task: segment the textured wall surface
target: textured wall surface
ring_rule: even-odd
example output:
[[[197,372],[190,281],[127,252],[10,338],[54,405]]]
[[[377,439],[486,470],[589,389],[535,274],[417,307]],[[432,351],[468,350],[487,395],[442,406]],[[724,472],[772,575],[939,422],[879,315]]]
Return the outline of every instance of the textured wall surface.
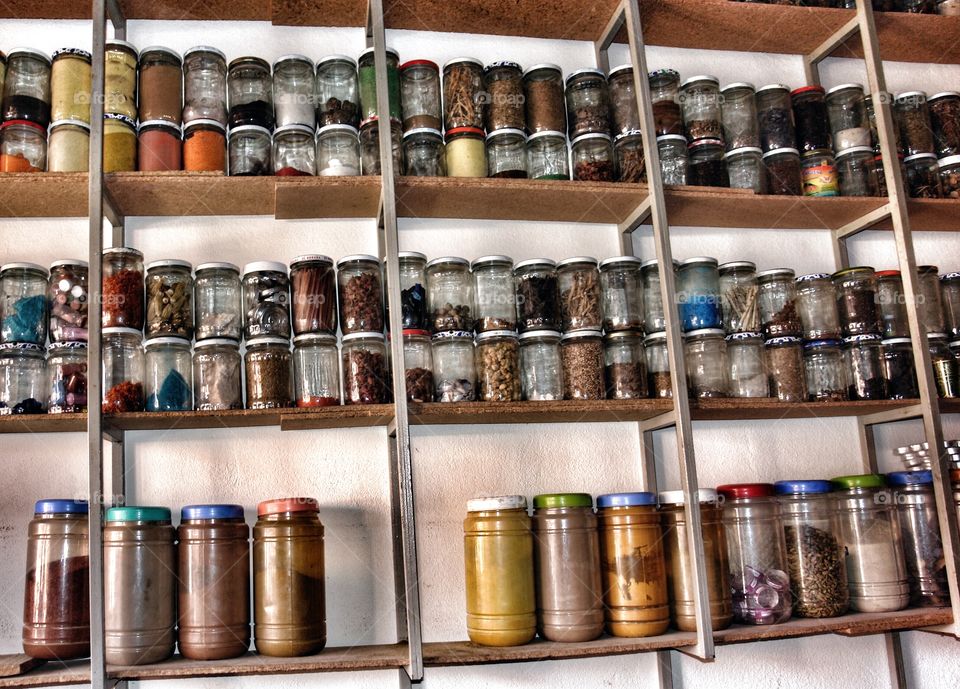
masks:
[[[178,506],[201,501],[242,502],[251,522],[259,500],[295,493],[317,496],[327,531],[327,582],[330,645],[394,641],[386,433],[381,429],[290,432],[269,429],[129,433],[127,502]],[[462,639],[465,635],[461,526],[466,500],[474,495],[575,490],[599,493],[636,487],[640,444],[634,424],[416,428],[413,453],[424,636],[429,641]],[[860,462],[854,421],[838,420],[695,424],[695,445],[702,485],[793,477],[826,477],[857,471]],[[321,252],[336,256],[377,250],[373,222],[276,221],[266,218],[139,218],[129,221],[129,242],[143,250],[148,260],[177,256],[191,261],[272,259],[286,261],[303,252]],[[889,688],[882,637],[859,639],[822,637],[718,649],[717,662],[705,665],[675,654],[679,686],[802,689],[835,688],[841,679],[849,689]],[[34,499],[85,493],[85,437],[74,435],[3,438],[3,494],[0,503],[0,653],[19,649],[25,532]],[[401,249],[421,250],[432,256],[507,253],[517,260],[543,255],[558,259],[583,253],[604,258],[619,253],[615,229],[609,226],[465,221],[405,220],[401,226]],[[264,24],[130,23],[128,37],[139,46],[162,44],[181,51],[200,42],[221,47],[230,59],[251,52],[268,59],[296,51],[317,58],[330,53],[357,54],[363,47],[362,31],[282,28]],[[435,688],[631,687],[656,683],[655,655],[590,660],[429,670],[428,685]],[[805,272],[833,269],[828,232],[736,231],[683,228],[675,230],[674,256],[712,255],[721,260],[750,259],[762,269],[786,265]],[[488,61],[509,58],[523,63],[557,62],[567,71],[593,63],[592,47],[583,43],[394,32],[388,39],[404,59],[423,56],[439,62],[467,53]],[[673,66],[685,76],[707,72],[727,81],[803,83],[800,60],[791,57],[651,49],[650,68]],[[0,260],[48,261],[59,257],[85,255],[85,221],[1,219]],[[931,689],[960,685],[960,642],[912,632],[904,637],[912,687]],[[234,687],[396,687],[396,671],[307,677],[187,680],[161,685],[179,689]],[[50,51],[65,45],[89,47],[89,26],[81,22],[37,23],[0,21],[0,48],[29,44]],[[887,70],[891,89],[922,88],[931,91],[960,88],[959,68],[897,64]],[[852,259],[878,268],[893,267],[896,258],[889,233],[867,233],[854,241]],[[960,269],[960,240],[956,235],[918,236],[918,260]],[[659,482],[662,488],[678,488],[674,435],[663,431],[656,436]],[[878,450],[885,461],[894,446],[919,439],[921,425],[909,421],[879,431]],[[822,71],[826,86],[865,79],[861,63],[835,60]],[[654,255],[650,229],[637,233],[637,249],[645,259]],[[960,421],[948,419],[947,436],[960,436]],[[626,50],[615,47],[610,64],[625,62]]]

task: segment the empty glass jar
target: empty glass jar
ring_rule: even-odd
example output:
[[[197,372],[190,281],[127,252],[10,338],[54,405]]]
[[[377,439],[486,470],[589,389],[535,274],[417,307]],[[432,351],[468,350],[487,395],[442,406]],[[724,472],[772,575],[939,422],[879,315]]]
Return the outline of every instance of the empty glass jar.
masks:
[[[463,331],[448,331],[435,334],[432,339],[433,375],[435,388],[434,393],[434,402],[463,402],[476,400],[476,378],[474,340],[472,333]]]
[[[808,401],[843,401],[848,399],[848,377],[840,341],[836,339],[814,340],[804,343],[804,366]]]
[[[796,307],[802,326],[802,337],[807,340],[837,339],[841,337],[841,329],[837,307],[836,291],[830,275],[823,272],[796,277]]]
[[[766,193],[767,174],[762,163],[761,148],[740,148],[728,151],[724,156],[730,187],[734,188],[751,190],[758,195]]]
[[[657,138],[661,170],[661,178],[664,185],[686,185],[689,161],[688,156],[688,148],[685,136],[681,135],[664,135]]]
[[[193,364],[193,372],[194,408],[201,411],[239,409],[244,409],[244,396],[241,374],[241,359],[238,342],[232,339],[220,338],[210,338],[197,342],[194,349]]]
[[[517,309],[513,281],[513,260],[506,256],[485,256],[475,260],[471,265],[477,309],[475,323],[475,328],[478,333],[495,330],[515,330]]]
[[[687,371],[688,385],[691,397],[708,398],[725,397],[729,396],[729,367],[723,329],[702,329],[686,333],[684,337],[684,353]]]
[[[523,399],[537,401],[563,399],[562,368],[559,345],[561,333],[551,330],[532,330],[519,335],[521,366],[521,387]]]
[[[287,55],[278,58],[273,67],[273,96],[276,118],[276,126],[301,125],[307,126],[312,132],[316,125],[316,115],[315,76],[313,62],[303,55]]]
[[[624,64],[611,69],[608,76],[609,94],[611,106],[612,132],[615,136],[641,130],[641,123],[636,92],[634,82],[634,71],[632,65]]]
[[[446,159],[444,142],[442,133],[436,129],[419,128],[406,131],[403,136],[403,156],[405,165],[404,174],[409,176],[446,177]]]
[[[527,175],[530,179],[541,180],[570,180],[570,173],[567,142],[563,132],[551,131],[543,131],[532,134],[527,140]]]
[[[226,128],[227,122],[227,69],[225,55],[217,49],[207,46],[198,46],[185,51],[183,60],[184,80],[184,107],[182,120],[184,124],[200,119],[213,120]]]
[[[761,398],[769,396],[769,389],[762,336],[759,332],[736,332],[726,336],[727,358],[729,368],[730,396],[738,398]]]
[[[880,183],[874,154],[871,146],[847,148],[836,156],[836,164],[840,192],[841,196],[875,197],[880,195]]]
[[[641,331],[643,326],[643,293],[641,275],[641,260],[633,256],[620,256],[606,259],[600,262],[600,290],[604,331],[608,333],[628,330]]]
[[[296,406],[302,408],[311,408],[338,405],[340,401],[340,363],[336,335],[328,333],[305,333],[294,338],[293,360],[294,364],[294,397]]]
[[[646,336],[643,342],[648,375],[648,390],[651,397],[656,398],[672,398],[673,394],[672,387],[672,380],[665,332],[657,332]]]

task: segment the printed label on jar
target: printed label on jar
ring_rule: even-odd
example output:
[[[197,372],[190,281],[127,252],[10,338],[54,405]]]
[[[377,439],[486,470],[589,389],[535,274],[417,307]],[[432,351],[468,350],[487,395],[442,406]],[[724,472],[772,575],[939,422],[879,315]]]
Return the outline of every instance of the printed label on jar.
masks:
[[[804,168],[802,177],[803,181],[803,191],[805,196],[820,197],[835,196],[839,196],[839,189],[836,168],[831,165],[819,165]]]

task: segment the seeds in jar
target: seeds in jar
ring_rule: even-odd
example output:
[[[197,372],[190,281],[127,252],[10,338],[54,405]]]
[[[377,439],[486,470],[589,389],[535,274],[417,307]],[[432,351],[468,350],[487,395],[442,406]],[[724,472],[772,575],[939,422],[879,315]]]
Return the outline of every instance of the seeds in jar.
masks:
[[[646,368],[643,362],[638,361],[631,363],[614,363],[606,366],[605,374],[606,380],[606,399],[642,399],[647,397],[647,377]]]
[[[291,359],[288,351],[278,353],[266,351],[252,353],[247,351],[246,381],[247,409],[260,409],[293,406],[291,378]]]
[[[429,402],[433,401],[434,390],[433,375],[429,369],[419,367],[405,369],[405,377],[407,396],[408,401],[413,402]]]
[[[481,343],[478,347],[477,376],[479,383],[479,396],[482,401],[516,401],[521,399],[521,383],[519,367],[519,344],[513,339],[503,339],[491,344]]]
[[[604,400],[604,379],[603,348],[601,340],[597,338],[577,338],[561,346],[561,357],[565,400]]]
[[[806,384],[802,356],[798,341],[796,345],[767,346],[766,351],[766,359],[771,391],[777,396],[780,401],[791,402],[801,402],[806,400]]]
[[[670,372],[653,372],[649,374],[649,382],[648,386],[651,396],[655,398],[672,398],[672,380]]]
[[[839,616],[848,610],[847,578],[844,563],[844,547],[827,531],[803,523],[799,530],[793,525],[785,526],[788,571],[791,583],[795,590],[794,613],[801,617],[820,618]]]

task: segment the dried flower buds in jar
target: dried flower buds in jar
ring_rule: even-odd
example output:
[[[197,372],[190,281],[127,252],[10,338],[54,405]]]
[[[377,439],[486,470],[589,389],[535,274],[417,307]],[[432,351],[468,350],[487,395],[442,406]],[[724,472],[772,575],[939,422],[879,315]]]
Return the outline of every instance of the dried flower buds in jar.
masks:
[[[561,353],[564,399],[571,400],[601,400],[605,398],[604,370],[604,356],[601,331],[588,329],[568,332],[562,336],[560,349]]]
[[[344,404],[372,404],[385,403],[390,400],[389,371],[383,333],[359,332],[345,335],[342,340],[342,361],[344,396]]]
[[[479,399],[483,401],[517,401],[521,399],[521,383],[518,337],[514,331],[499,330],[482,333],[476,337],[476,358],[477,378],[479,385]]]
[[[383,309],[383,296],[380,263],[374,256],[358,254],[344,257],[337,262],[339,317],[341,331],[344,335],[358,332],[381,332],[384,326]]]
[[[147,266],[146,289],[147,298],[146,307],[146,337],[165,336],[175,336],[189,339],[193,338],[193,281],[191,275],[191,264],[185,261],[169,259],[151,262]]]

